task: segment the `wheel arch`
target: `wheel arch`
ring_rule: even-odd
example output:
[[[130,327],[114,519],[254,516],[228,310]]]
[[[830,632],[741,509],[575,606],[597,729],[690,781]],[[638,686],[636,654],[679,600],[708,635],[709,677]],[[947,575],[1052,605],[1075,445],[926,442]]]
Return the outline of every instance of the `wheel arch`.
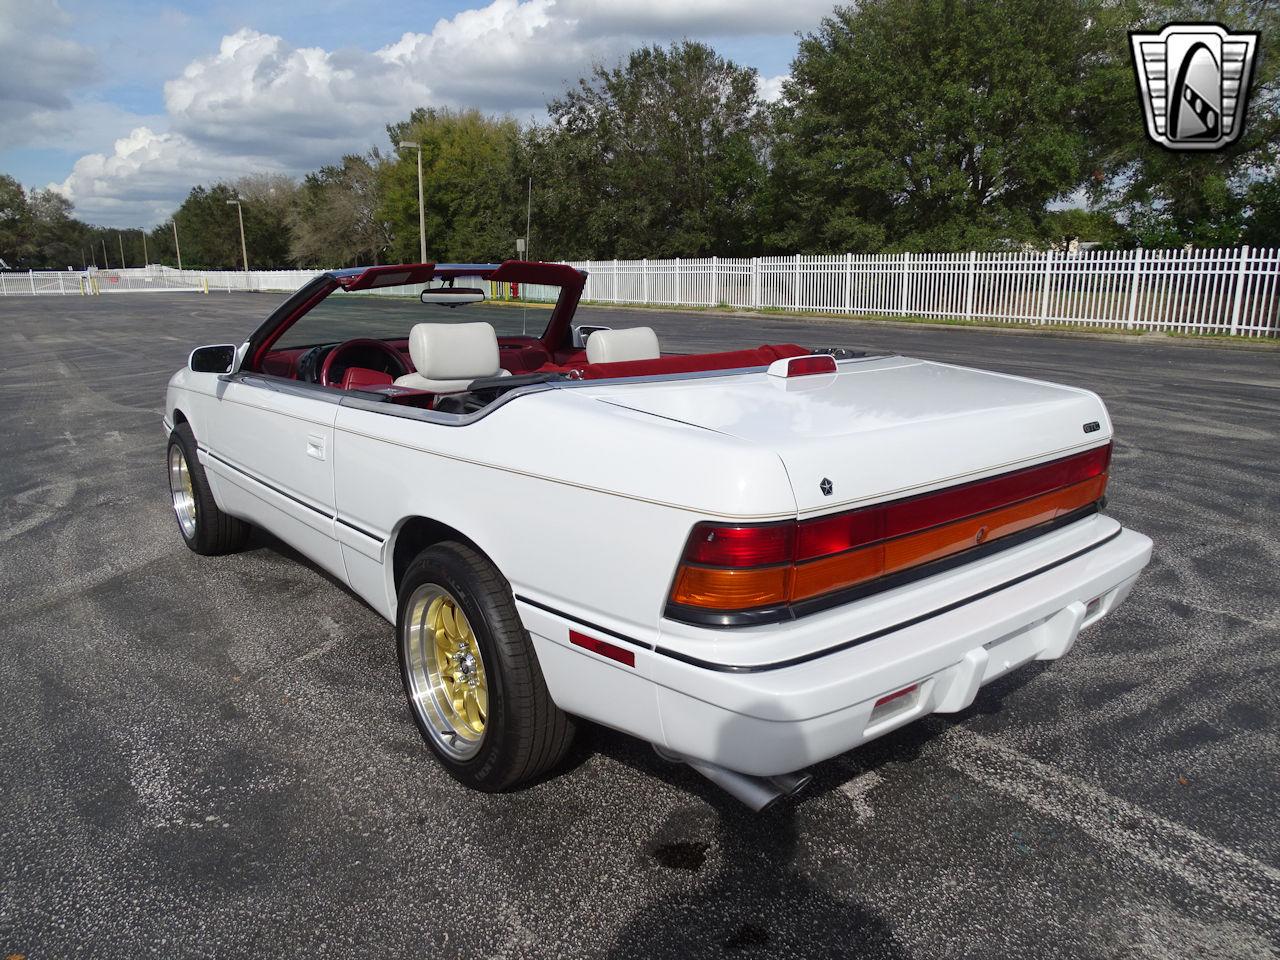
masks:
[[[493,563],[492,556],[476,541],[456,528],[436,519],[420,515],[412,515],[401,520],[393,531],[388,548],[390,582],[389,591],[392,600],[398,596],[400,584],[405,573],[415,557],[424,550],[438,543],[452,541],[465,543]]]

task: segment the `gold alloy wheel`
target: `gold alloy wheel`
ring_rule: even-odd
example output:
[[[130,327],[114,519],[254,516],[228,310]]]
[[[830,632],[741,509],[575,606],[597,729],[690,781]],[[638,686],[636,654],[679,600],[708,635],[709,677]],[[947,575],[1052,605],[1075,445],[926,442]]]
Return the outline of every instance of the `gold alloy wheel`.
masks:
[[[181,447],[175,443],[170,445],[168,453],[169,482],[173,507],[184,536],[189,540],[195,537],[197,521],[196,499],[189,467]]]
[[[422,724],[438,747],[452,757],[463,761],[477,754],[483,739],[488,715],[488,693],[485,666],[473,629],[457,601],[448,591],[435,584],[422,584],[411,595],[406,612],[405,658],[411,703]]]

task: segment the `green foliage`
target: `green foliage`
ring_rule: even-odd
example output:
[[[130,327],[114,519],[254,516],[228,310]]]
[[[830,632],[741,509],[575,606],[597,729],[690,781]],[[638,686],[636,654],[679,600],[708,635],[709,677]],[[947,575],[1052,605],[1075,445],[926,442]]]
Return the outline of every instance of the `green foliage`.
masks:
[[[1083,179],[1093,152],[1085,121],[1089,107],[1089,69],[1104,39],[1097,20],[1103,0],[1028,0],[1015,4],[986,0],[870,0],[855,7],[838,8],[814,34],[803,37],[779,113],[771,208],[776,228],[770,239],[775,248],[806,251],[903,249],[942,250],[981,248],[1033,237],[1048,201],[1070,194]]]
[[[15,179],[6,175],[0,175],[0,258],[14,268],[22,267],[30,258],[34,250],[34,236],[33,223],[25,191]]]
[[[233,188],[226,184],[216,184],[210,187],[197,186],[192,189],[175,214],[185,266],[189,268],[220,269],[242,269],[237,210],[228,202],[236,196]]]
[[[245,241],[251,269],[283,268],[290,265],[288,216],[297,187],[289,178],[276,176],[249,176],[230,184],[223,183],[193,188],[175,214],[184,266],[188,268],[223,269],[243,269],[238,211],[232,200],[240,199],[243,212]],[[168,251],[169,240],[161,240],[159,249]]]
[[[1253,247],[1280,248],[1280,180],[1273,169],[1266,177],[1251,184],[1246,193],[1248,207],[1247,224],[1243,239]]]
[[[600,67],[549,105],[550,125],[531,132],[525,143],[535,181],[541,186],[537,219],[542,253],[558,257],[662,257],[752,253],[758,245],[759,221],[755,205],[762,176],[767,125],[756,90],[757,71],[725,60],[704,44],[686,41],[666,48],[651,46],[634,50],[623,64],[612,69]]]
[[[34,191],[28,194],[14,178],[0,174],[0,258],[16,269],[64,269],[69,266],[80,268],[86,263],[83,254],[91,228],[71,217],[71,205],[64,197],[50,190]]]
[[[1099,115],[1092,127],[1105,155],[1091,186],[1091,200],[1128,222],[1137,240],[1145,246],[1176,247],[1188,243],[1209,247],[1233,245],[1258,231],[1250,223],[1250,195],[1264,170],[1274,171],[1280,155],[1280,8],[1273,4],[1239,0],[1232,2],[1189,2],[1185,0],[1150,0],[1140,5],[1128,4],[1125,29],[1156,30],[1170,21],[1219,21],[1233,30],[1255,30],[1260,32],[1252,91],[1243,133],[1237,142],[1218,152],[1173,152],[1151,143],[1145,135],[1139,102],[1133,95]],[[1097,78],[1118,86],[1132,82],[1128,39],[1116,28],[1108,55],[1096,68]]]
[[[365,156],[347,155],[339,165],[327,166],[307,176],[298,192],[288,218],[292,236],[290,256],[299,266],[328,267],[381,263],[393,239],[389,224],[381,215],[380,170],[386,163],[376,150]]]
[[[1134,244],[1130,231],[1107,212],[1072,207],[1047,212],[1040,220],[1039,229],[1040,238],[1047,244],[1057,249],[1065,249],[1073,239],[1085,243],[1095,243],[1107,248],[1129,247]]]
[[[520,131],[514,119],[489,117],[475,110],[417,109],[405,122],[389,125],[388,134],[396,157],[379,167],[380,204],[377,215],[390,226],[388,256],[392,262],[416,262],[419,258],[419,231],[417,193],[417,150],[395,148],[402,141],[421,145],[428,260],[438,262],[485,262],[513,257],[515,237],[523,234],[524,204],[515,168]]]
[[[172,226],[176,223],[187,268],[241,269],[240,233],[232,197],[241,197],[250,268],[325,267],[419,259],[417,151],[397,144],[421,145],[428,260],[495,261],[515,255],[515,239],[525,234],[526,187],[532,177],[532,256],[542,259],[739,256],[764,253],[938,251],[999,248],[1024,243],[1062,247],[1074,238],[1110,246],[1280,246],[1280,6],[1255,0],[867,0],[835,11],[801,41],[781,102],[766,106],[757,95],[757,74],[696,41],[637,48],[617,64],[598,66],[549,102],[546,122],[525,124],[473,110],[422,108],[387,128],[392,150],[345,157],[296,181],[264,173],[193,188],[169,222],[144,232],[89,226],[74,218],[67,200],[49,191],[28,192],[11,177],[0,175],[0,257],[18,269],[177,262]],[[1178,21],[1214,20],[1260,33],[1260,52],[1244,135],[1237,144],[1216,153],[1176,153],[1148,141],[1134,84],[1128,32]]]

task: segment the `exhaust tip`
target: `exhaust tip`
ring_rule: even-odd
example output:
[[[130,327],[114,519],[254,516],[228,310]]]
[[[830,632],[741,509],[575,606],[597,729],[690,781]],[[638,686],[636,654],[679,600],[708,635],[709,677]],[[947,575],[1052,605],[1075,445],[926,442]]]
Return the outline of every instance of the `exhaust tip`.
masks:
[[[738,772],[704,761],[681,755],[653,744],[655,751],[665,759],[683,763],[699,773],[757,813],[763,812],[772,807],[788,793],[774,778],[758,777]]]
[[[812,774],[804,773],[793,773],[773,776],[768,778],[786,797],[793,798],[805,790],[813,780]]]

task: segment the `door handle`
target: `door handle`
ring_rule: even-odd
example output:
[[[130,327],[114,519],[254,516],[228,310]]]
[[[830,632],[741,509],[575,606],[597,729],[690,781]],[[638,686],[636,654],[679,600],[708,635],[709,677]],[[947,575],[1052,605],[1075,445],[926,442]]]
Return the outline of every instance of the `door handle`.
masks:
[[[323,461],[326,459],[326,442],[324,436],[312,434],[307,437],[306,451],[308,456]]]

